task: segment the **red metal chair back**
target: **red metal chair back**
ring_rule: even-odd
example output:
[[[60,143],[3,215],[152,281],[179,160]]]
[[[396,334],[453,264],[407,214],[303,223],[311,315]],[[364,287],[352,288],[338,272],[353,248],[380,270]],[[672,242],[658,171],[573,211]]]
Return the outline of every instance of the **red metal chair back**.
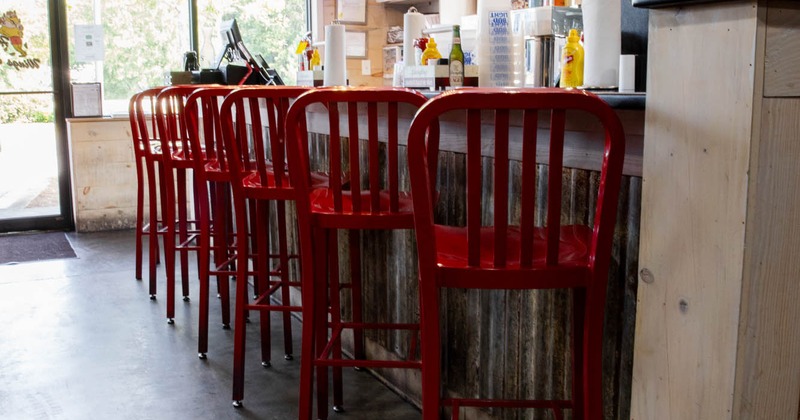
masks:
[[[187,98],[192,93],[201,87],[197,85],[181,85],[168,87],[158,94],[157,98],[158,106],[156,110],[156,121],[161,139],[162,149],[166,161],[180,160],[190,162],[196,157],[191,154],[199,151],[193,151],[190,145],[189,134],[190,125],[185,110]]]
[[[223,103],[220,111],[225,149],[229,156],[228,165],[234,179],[236,188],[242,187],[242,181],[249,175],[255,176],[255,180],[247,185],[252,189],[256,187],[273,188],[278,196],[259,197],[265,199],[293,199],[291,191],[287,194],[281,193],[280,189],[291,190],[292,185],[289,179],[286,164],[286,136],[284,122],[291,101],[310,89],[303,87],[271,86],[243,88],[229,94]]]
[[[572,402],[558,402],[538,406],[553,409],[572,407],[576,418],[582,418],[584,408],[589,418],[598,418],[603,403],[600,384],[603,316],[607,281],[623,162],[625,142],[622,126],[614,111],[595,95],[578,90],[548,89],[465,89],[445,93],[431,100],[417,113],[409,132],[409,155],[420,157],[409,162],[419,263],[423,337],[423,414],[425,419],[438,418],[439,398],[439,313],[438,288],[518,289],[576,288],[574,338],[577,357]],[[561,226],[562,180],[566,120],[578,110],[597,117],[604,131],[604,150],[594,219],[591,226]],[[466,226],[446,226],[434,216],[435,180],[439,168],[427,164],[437,151],[429,146],[439,141],[426,135],[427,128],[449,113],[461,115],[466,134],[461,141],[449,137],[450,147],[460,147],[466,152]],[[537,197],[537,139],[549,130],[546,193],[546,226],[536,226],[534,214],[536,205],[543,197]],[[521,150],[521,171],[510,170],[510,148]],[[488,131],[480,129],[483,121],[494,123],[493,146],[485,137]],[[500,406],[532,407],[533,402],[495,401]],[[510,223],[511,205],[519,205],[519,223]],[[444,404],[482,406],[481,402],[451,400]],[[549,129],[539,126],[540,115],[549,116]]]
[[[403,208],[400,178],[399,147],[401,135],[399,122],[403,118],[402,107],[409,106],[414,112],[428,100],[420,93],[409,89],[393,88],[324,88],[311,91],[299,97],[289,110],[286,122],[288,129],[288,141],[295,143],[288,149],[295,154],[297,186],[307,192],[320,189],[313,186],[312,175],[315,171],[324,170],[330,177],[324,193],[318,194],[318,203],[311,203],[315,213],[323,213],[328,222],[342,228],[367,229],[399,228],[398,224],[411,228],[410,208]],[[309,138],[306,122],[306,112],[318,112],[327,113],[327,124],[320,128],[329,135],[326,143],[313,145],[327,151],[327,162],[312,162],[309,153]],[[386,140],[385,162],[380,152],[381,137]],[[366,149],[357,139],[367,138]],[[343,136],[349,139],[344,150]],[[385,168],[385,176],[380,175]]]
[[[188,145],[189,157],[197,158],[198,166],[195,170],[216,173],[224,177],[229,171],[222,135],[222,124],[220,116],[221,105],[226,96],[238,88],[230,86],[216,86],[196,89],[187,96],[184,107],[185,121],[187,128]]]
[[[165,88],[161,87],[155,87],[143,91],[133,96],[129,103],[129,117],[135,146],[134,150],[137,155],[146,158],[153,156],[153,151],[160,151],[160,143],[158,140],[158,130],[156,120],[157,96]]]

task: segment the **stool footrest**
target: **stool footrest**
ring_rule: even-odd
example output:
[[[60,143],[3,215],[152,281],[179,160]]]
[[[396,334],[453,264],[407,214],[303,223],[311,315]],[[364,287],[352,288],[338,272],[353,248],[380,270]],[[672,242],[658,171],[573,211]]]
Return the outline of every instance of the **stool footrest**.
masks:
[[[556,420],[561,420],[563,417],[563,409],[573,409],[573,402],[569,400],[523,400],[501,399],[481,399],[459,398],[446,398],[441,400],[441,405],[452,407],[453,413],[453,419],[458,419],[458,409],[462,407],[487,408],[491,407],[496,408],[535,408],[552,410]]]
[[[371,329],[419,331],[419,324],[393,323],[384,323],[342,322],[329,326],[332,330],[331,336],[325,347],[319,354],[314,362],[315,365],[330,366],[376,368],[421,368],[421,361],[417,360],[372,360],[350,359],[340,359],[332,358],[331,354],[334,346],[338,343],[340,346],[341,335],[344,329],[362,330]]]

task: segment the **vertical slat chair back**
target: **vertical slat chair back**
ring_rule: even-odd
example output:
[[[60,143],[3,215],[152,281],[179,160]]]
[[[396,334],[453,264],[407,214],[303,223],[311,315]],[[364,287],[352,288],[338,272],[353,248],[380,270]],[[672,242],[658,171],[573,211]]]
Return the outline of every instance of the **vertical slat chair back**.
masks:
[[[254,185],[290,190],[292,186],[288,173],[286,158],[286,131],[283,122],[291,101],[309,89],[304,87],[269,87],[243,88],[228,95],[222,105],[220,112],[225,150],[229,157],[228,163],[239,187],[247,175],[256,175],[258,182]],[[275,199],[292,199],[291,195],[286,195],[277,190]]]
[[[188,129],[187,133],[189,142],[188,147],[188,154],[204,165],[208,163],[208,167],[196,167],[197,170],[218,172],[225,174],[229,172],[227,158],[222,137],[222,124],[220,116],[220,108],[225,97],[237,88],[228,86],[198,88],[188,95],[185,106],[185,118]]]
[[[392,88],[322,88],[303,94],[291,108],[287,117],[287,128],[294,131],[289,137],[298,142],[298,179],[303,183],[302,188],[309,192],[312,187],[310,174],[315,170],[326,169],[329,176],[328,190],[332,201],[331,212],[336,216],[356,218],[401,213],[400,160],[398,149],[401,137],[400,124],[404,103],[416,110],[428,100],[419,93],[408,89]],[[327,125],[323,130],[328,135],[326,168],[311,168],[306,120],[306,112],[318,112],[327,113]],[[386,145],[385,163],[383,162],[380,149],[383,141]],[[366,146],[362,148],[362,140],[366,140]],[[382,218],[388,222],[392,218]]]
[[[533,266],[534,228],[533,214],[536,202],[537,148],[539,115],[546,113],[549,117],[547,204],[546,265],[557,266],[561,225],[561,202],[566,110],[584,111],[594,115],[603,123],[605,132],[605,153],[602,165],[599,195],[593,225],[595,235],[591,246],[592,254],[608,249],[613,235],[613,225],[617,201],[604,199],[605,194],[616,198],[624,153],[624,134],[618,119],[611,109],[593,95],[580,91],[565,91],[558,89],[479,89],[468,97],[462,92],[445,93],[419,111],[409,135],[409,154],[426,158],[409,160],[412,179],[412,192],[415,187],[420,191],[414,195],[415,208],[426,213],[422,229],[432,230],[433,218],[430,203],[436,193],[431,189],[436,175],[430,161],[436,158],[430,145],[439,141],[425,134],[429,125],[434,124],[441,114],[454,111],[464,112],[466,117],[466,215],[469,266],[478,268],[485,264],[481,257],[481,232],[488,227],[483,225],[485,165],[483,161],[484,141],[481,130],[482,120],[494,125],[494,158],[491,209],[493,220],[491,225],[494,235],[492,268],[506,268],[511,261],[524,268]],[[521,169],[519,198],[509,196],[509,146],[510,116],[512,111],[519,111],[521,120]],[[507,242],[499,239],[509,236],[509,201],[518,198],[522,210],[519,225],[521,239],[518,253],[510,255]],[[421,203],[423,190],[428,195]],[[427,180],[427,186],[423,186],[422,179]],[[416,185],[413,177],[416,171]]]

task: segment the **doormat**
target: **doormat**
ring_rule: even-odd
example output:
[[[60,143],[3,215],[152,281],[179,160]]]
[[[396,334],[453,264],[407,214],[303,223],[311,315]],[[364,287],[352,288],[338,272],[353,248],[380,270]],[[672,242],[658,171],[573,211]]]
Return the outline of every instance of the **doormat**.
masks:
[[[0,264],[9,264],[33,261],[39,261],[53,259],[76,258],[76,255],[64,232],[51,232],[49,233],[23,234],[18,234],[7,236],[0,236]]]

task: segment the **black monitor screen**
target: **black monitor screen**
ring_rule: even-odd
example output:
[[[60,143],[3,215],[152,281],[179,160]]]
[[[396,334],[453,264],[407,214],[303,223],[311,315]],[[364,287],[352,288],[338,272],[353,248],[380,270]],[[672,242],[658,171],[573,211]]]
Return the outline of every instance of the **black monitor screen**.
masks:
[[[237,51],[238,45],[242,40],[242,39],[236,19],[229,19],[231,20],[223,21],[220,25],[220,33],[222,45],[221,51],[217,59],[217,68],[221,65],[223,60],[227,55],[231,61],[233,57],[229,56],[229,54],[233,54],[234,51]]]
[[[222,22],[220,25],[220,33],[223,44],[235,49],[238,44],[242,39],[236,19],[232,19]]]
[[[222,40],[223,48],[217,60],[217,68],[221,69],[222,63],[226,56],[232,62],[241,59],[253,68],[254,74],[255,83],[248,78],[248,84],[272,84],[283,85],[283,81],[274,69],[271,69],[264,58],[259,54],[253,54],[248,50],[243,41],[235,18],[220,23],[220,33]]]

